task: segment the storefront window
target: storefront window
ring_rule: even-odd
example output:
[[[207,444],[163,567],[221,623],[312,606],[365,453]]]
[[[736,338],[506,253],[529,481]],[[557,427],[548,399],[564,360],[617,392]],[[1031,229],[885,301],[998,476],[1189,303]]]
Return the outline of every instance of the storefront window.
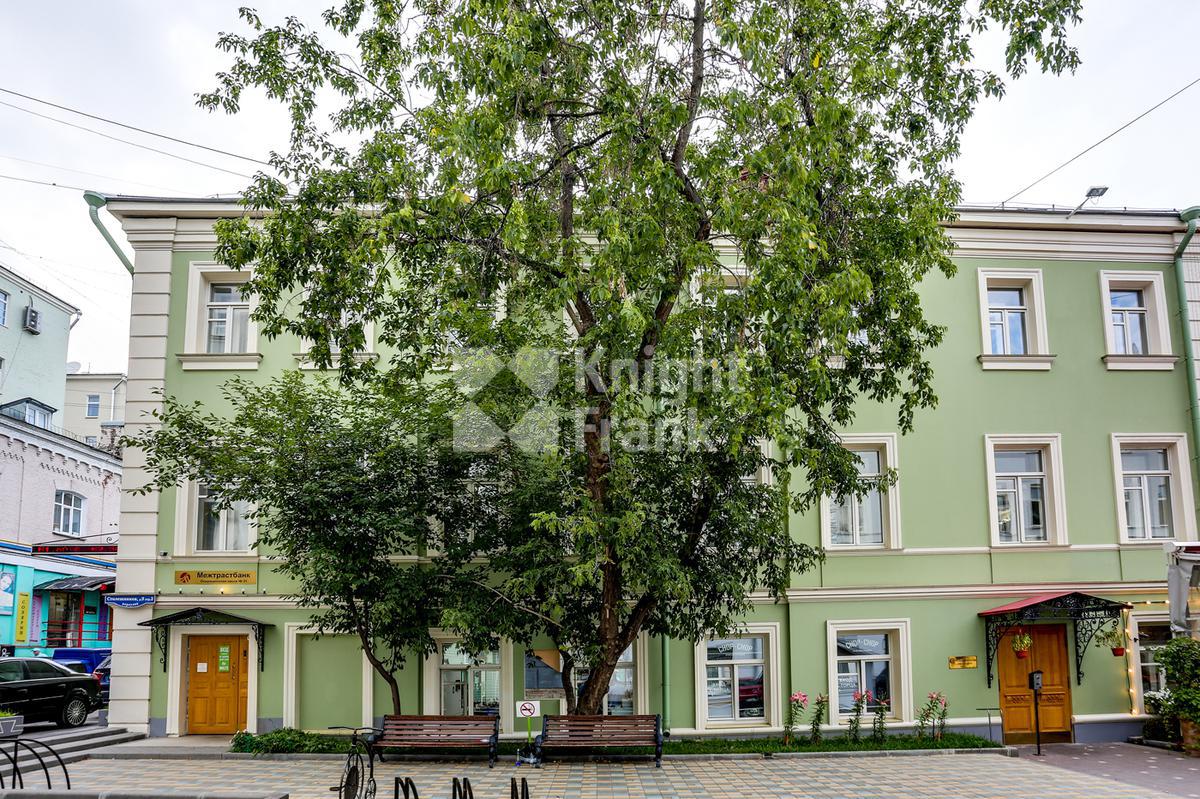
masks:
[[[473,656],[456,643],[442,644],[440,668],[441,711],[443,715],[459,716],[474,715],[497,716],[500,709],[500,663],[498,650],[491,650]]]
[[[635,668],[632,644],[621,655],[609,683],[609,688],[602,705],[604,713],[608,715],[633,715],[635,711],[634,707],[635,687]],[[589,670],[576,668],[575,673],[577,697],[588,677]]]
[[[865,706],[869,710],[877,709],[885,700],[890,701],[892,694],[892,667],[891,646],[888,633],[882,632],[855,632],[837,634],[837,709],[839,713],[847,714],[852,712],[855,704],[854,694],[871,692],[871,701]]]
[[[765,638],[762,635],[712,640],[706,643],[707,718],[711,720],[761,720],[765,718],[764,678],[765,674]]]

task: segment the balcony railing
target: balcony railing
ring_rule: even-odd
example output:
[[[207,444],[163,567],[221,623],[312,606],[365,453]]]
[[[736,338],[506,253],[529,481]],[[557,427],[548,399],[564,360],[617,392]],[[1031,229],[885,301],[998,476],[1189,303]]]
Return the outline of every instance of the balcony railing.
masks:
[[[102,622],[81,618],[77,620],[57,621],[49,620],[44,623],[39,645],[50,648],[65,647],[69,648],[110,646],[112,637],[112,618],[111,613],[107,620]]]

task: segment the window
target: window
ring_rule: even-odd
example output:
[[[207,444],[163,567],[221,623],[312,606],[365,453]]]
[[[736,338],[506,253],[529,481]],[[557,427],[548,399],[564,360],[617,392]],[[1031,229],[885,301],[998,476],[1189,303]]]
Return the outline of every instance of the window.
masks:
[[[1192,515],[1192,492],[1188,461],[1186,436],[1182,434],[1114,434],[1112,439],[1119,538],[1122,543],[1157,542],[1174,539],[1191,540],[1196,537],[1195,525]]]
[[[1106,366],[1110,369],[1173,369],[1177,358],[1172,355],[1171,339],[1162,272],[1140,271],[1123,272],[1103,271],[1100,275],[1103,312],[1105,321]]]
[[[1172,639],[1168,622],[1138,621],[1135,640],[1140,679],[1140,696],[1144,699],[1147,694],[1159,692],[1166,688],[1165,673],[1156,661],[1156,652]]]
[[[873,548],[900,548],[899,503],[899,485],[894,484],[886,488],[881,487],[871,488],[864,496],[826,497],[821,502],[822,526],[822,545],[828,549]],[[864,480],[877,483],[887,471],[897,469],[897,437],[893,434],[844,434],[841,438],[844,446],[857,456],[859,474]]]
[[[878,619],[876,620],[827,621],[827,646],[831,719],[834,724],[844,724],[853,710],[855,693],[871,693],[872,700],[865,705],[870,713],[886,703],[889,718],[904,721],[912,719],[910,623],[908,619]]]
[[[1126,534],[1129,539],[1173,538],[1171,502],[1171,476],[1166,449],[1123,449],[1120,454],[1123,479],[1123,498],[1126,514]]]
[[[1006,270],[981,270],[977,271],[981,316],[983,353],[979,358],[982,368],[989,369],[1049,370],[1054,359],[1048,348],[1041,271],[1020,269]]]
[[[0,682],[11,682],[25,679],[21,661],[12,659],[0,661]]]
[[[45,408],[30,403],[26,403],[24,410],[25,410],[24,420],[28,423],[47,430],[51,424],[52,413]]]
[[[621,655],[609,683],[609,688],[603,704],[603,713],[607,715],[633,715],[635,711],[635,688],[636,670],[634,660],[634,646],[630,645]],[[575,669],[575,680],[577,695],[588,678],[588,669]]]
[[[85,436],[85,444],[92,446],[96,446],[98,442],[98,437],[93,435]]]
[[[706,641],[705,648],[707,718],[711,721],[749,720],[760,721],[765,719],[766,702],[765,691],[765,636],[746,636]]]
[[[986,436],[987,471],[992,493],[990,512],[993,545],[1027,545],[1066,544],[1066,524],[1059,439],[1058,435],[1038,436],[1004,436]]]
[[[856,693],[865,694],[870,691],[871,699],[865,706],[870,713],[886,703],[889,707],[892,700],[892,646],[889,634],[885,632],[847,632],[836,635],[837,663],[837,691],[836,705],[838,714],[847,714],[853,712]]]
[[[53,532],[66,535],[81,536],[83,531],[84,523],[84,511],[86,500],[82,495],[70,491],[60,490],[55,493],[53,520]]]
[[[85,414],[86,418],[98,418],[100,411],[100,394],[88,394],[86,398],[86,410]]]
[[[246,353],[248,349],[249,303],[243,297],[241,285],[237,283],[210,283],[207,307],[206,352],[213,354]]]
[[[987,289],[990,353],[1000,355],[1027,355],[1026,320],[1027,308],[1025,302],[1025,289],[1018,287],[996,287]]]
[[[7,292],[0,291],[0,325],[7,326],[7,313],[10,296]]]
[[[235,271],[222,264],[214,262],[190,262],[187,289],[186,323],[181,351],[176,355],[183,370],[256,370],[262,358],[258,350],[257,326],[251,317],[252,299],[244,287],[252,274],[248,271]]]
[[[500,714],[501,694],[501,672],[499,650],[492,650],[473,656],[456,643],[442,643],[440,652],[439,679],[442,714],[452,716],[481,715],[496,716]]]
[[[206,486],[199,486],[197,491],[198,505],[195,546],[195,551],[244,551],[249,549],[249,504],[242,501],[232,503],[227,507],[221,507]]]

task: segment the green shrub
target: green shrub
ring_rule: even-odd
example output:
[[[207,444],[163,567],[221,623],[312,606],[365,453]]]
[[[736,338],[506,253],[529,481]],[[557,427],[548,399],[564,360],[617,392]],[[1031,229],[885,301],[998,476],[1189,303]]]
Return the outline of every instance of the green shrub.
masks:
[[[1174,638],[1155,653],[1155,660],[1166,672],[1168,691],[1166,702],[1166,710],[1172,715],[1184,720],[1200,724],[1200,640],[1188,638]]]
[[[307,754],[344,753],[348,750],[349,742],[348,737],[307,732],[291,728],[283,728],[259,735],[244,731],[238,732],[231,741],[230,752],[257,754],[305,753]]]

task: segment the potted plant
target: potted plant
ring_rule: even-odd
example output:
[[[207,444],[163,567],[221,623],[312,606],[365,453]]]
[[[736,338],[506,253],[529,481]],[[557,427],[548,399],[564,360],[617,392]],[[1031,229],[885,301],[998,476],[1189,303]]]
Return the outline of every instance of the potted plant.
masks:
[[[1125,655],[1126,650],[1124,632],[1119,626],[1104,629],[1097,634],[1095,641],[1098,648],[1110,648],[1114,656],[1121,657]]]
[[[14,712],[8,709],[0,709],[0,738],[14,738],[19,736],[23,732],[24,720],[23,715]]]
[[[1018,631],[1012,638],[1011,645],[1015,654],[1018,659],[1024,659],[1028,657],[1028,653],[1032,646],[1032,639],[1030,635],[1023,631]]]
[[[1188,638],[1174,638],[1155,653],[1155,660],[1165,670],[1169,693],[1166,699],[1168,713],[1179,718],[1184,751],[1191,756],[1200,757],[1200,640]]]

